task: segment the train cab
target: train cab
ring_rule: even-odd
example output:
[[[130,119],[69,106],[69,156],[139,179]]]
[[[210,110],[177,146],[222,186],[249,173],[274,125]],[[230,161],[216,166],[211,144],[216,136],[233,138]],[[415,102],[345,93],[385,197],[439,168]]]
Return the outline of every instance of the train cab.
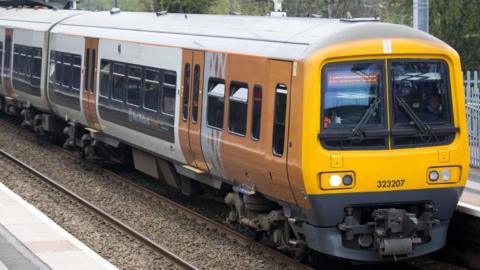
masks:
[[[464,117],[464,95],[460,61],[457,53],[445,44],[431,36],[396,25],[368,23],[354,25],[337,35],[338,42],[330,42],[306,60],[304,86],[305,92],[303,118],[303,164],[305,187],[311,207],[309,224],[303,225],[308,245],[328,254],[363,261],[398,259],[425,254],[439,249],[445,245],[448,223],[455,210],[467,178],[469,166],[468,157],[467,126]]]

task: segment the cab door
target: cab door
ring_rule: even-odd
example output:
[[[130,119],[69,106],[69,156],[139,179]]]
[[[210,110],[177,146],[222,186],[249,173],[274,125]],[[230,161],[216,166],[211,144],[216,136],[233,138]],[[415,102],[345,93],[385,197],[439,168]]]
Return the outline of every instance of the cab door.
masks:
[[[200,170],[199,172],[204,172],[208,171],[201,146],[201,135],[202,117],[203,101],[202,103],[204,63],[205,57],[204,51],[184,50],[183,55],[183,66],[182,105],[182,113],[179,125],[179,133],[182,144],[182,148],[188,165]]]
[[[271,132],[271,142],[267,147],[269,153],[266,157],[268,166],[268,172],[272,186],[272,195],[283,199],[291,203],[295,202],[290,183],[287,169],[288,145],[288,130],[289,122],[291,87],[292,69],[293,63],[286,61],[270,60],[270,79],[268,85],[270,94],[268,108],[270,108],[268,121]]]
[[[82,102],[84,114],[89,126],[90,127],[100,131],[101,128],[97,114],[96,98],[97,86],[97,72],[98,52],[98,48],[99,40],[96,38],[85,38],[85,67],[83,71],[84,84],[82,94]]]

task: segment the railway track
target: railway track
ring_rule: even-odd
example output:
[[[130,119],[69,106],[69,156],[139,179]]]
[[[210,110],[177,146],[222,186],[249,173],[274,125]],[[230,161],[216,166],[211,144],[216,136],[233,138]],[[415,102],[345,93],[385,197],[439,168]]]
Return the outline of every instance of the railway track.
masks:
[[[0,149],[0,155],[6,158],[17,165],[26,170],[57,190],[79,203],[117,228],[131,236],[161,255],[171,261],[182,269],[191,270],[196,270],[197,268],[188,262],[148,238],[142,234],[106,212],[87,201],[80,196],[61,185],[58,182],[43,174],[34,168],[13,156],[2,149]]]
[[[309,270],[313,268],[303,264],[284,254],[256,241],[252,238],[243,234],[228,226],[204,216],[166,197],[152,191],[112,171],[101,167],[87,161],[81,160],[89,166],[92,166],[99,170],[110,179],[130,187],[139,191],[151,198],[159,202],[162,206],[175,210],[181,215],[211,230],[228,239],[254,248],[265,256],[270,257],[294,268],[294,269]],[[41,179],[45,182],[92,211],[122,231],[130,235],[156,252],[160,254],[180,267],[184,269],[197,269],[196,267],[155,242],[133,228],[84,199],[61,184],[40,172],[2,149],[0,149],[0,154]],[[20,131],[23,135],[35,140],[35,135],[27,130],[23,129],[8,121],[0,118],[0,124],[15,131]],[[78,156],[74,153],[58,146],[54,144],[50,144],[55,150],[67,155],[73,159],[79,160]]]

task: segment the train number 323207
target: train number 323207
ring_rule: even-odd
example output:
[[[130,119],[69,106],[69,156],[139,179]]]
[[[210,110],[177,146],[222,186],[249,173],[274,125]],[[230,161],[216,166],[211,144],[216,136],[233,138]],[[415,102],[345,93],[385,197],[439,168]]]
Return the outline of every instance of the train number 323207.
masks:
[[[404,185],[405,181],[406,180],[381,180],[377,181],[377,188],[392,188],[401,187]]]

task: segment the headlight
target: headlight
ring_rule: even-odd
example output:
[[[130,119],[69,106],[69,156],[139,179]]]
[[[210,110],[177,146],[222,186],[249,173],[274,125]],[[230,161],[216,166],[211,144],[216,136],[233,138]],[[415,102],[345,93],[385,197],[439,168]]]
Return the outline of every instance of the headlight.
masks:
[[[442,180],[447,181],[449,181],[451,178],[451,173],[449,169],[444,169],[444,171],[443,169],[441,173],[442,175]]]
[[[441,167],[429,168],[427,172],[427,182],[430,184],[448,184],[455,183],[461,180],[461,167],[456,166],[452,166],[450,167]]]
[[[336,175],[331,175],[329,180],[330,184],[332,187],[336,187],[340,186],[340,185],[342,182],[342,178],[338,175],[334,174]]]
[[[430,170],[429,176],[429,180],[434,182],[438,180],[439,178],[439,173],[437,171],[433,170],[431,172]]]
[[[355,185],[355,176],[354,172],[326,172],[324,173],[320,173],[319,177],[320,183],[320,188],[323,190],[347,189],[352,189]]]
[[[342,180],[342,181],[345,186],[349,186],[353,184],[353,177],[350,175],[345,175]]]

